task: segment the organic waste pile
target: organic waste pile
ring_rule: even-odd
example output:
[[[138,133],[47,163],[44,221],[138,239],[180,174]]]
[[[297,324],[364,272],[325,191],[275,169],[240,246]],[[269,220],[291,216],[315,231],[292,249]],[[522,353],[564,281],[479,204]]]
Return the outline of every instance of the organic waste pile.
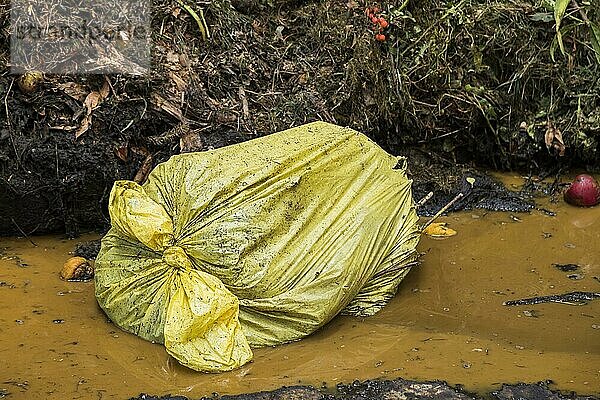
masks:
[[[0,233],[25,234],[61,231],[75,234],[83,227],[108,226],[107,204],[110,188],[116,179],[133,179],[142,183],[153,166],[177,153],[203,150],[246,140],[318,119],[362,131],[393,154],[401,154],[410,146],[441,155],[449,163],[474,161],[486,167],[515,168],[535,172],[574,165],[598,169],[600,162],[600,55],[598,51],[600,8],[592,1],[474,1],[393,0],[380,3],[359,0],[283,1],[265,2],[254,0],[175,1],[157,0],[153,3],[152,34],[152,68],[149,76],[101,75],[72,76],[31,74],[25,79],[9,74],[10,3],[0,0],[0,59],[4,68],[0,76],[0,196]],[[558,15],[558,30],[554,9],[562,4],[566,7]]]

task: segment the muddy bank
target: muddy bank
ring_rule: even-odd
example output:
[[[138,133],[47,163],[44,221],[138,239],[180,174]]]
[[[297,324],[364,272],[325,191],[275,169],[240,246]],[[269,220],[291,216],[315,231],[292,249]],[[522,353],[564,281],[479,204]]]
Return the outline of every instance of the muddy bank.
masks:
[[[554,173],[572,166],[595,169],[600,165],[598,66],[591,46],[574,46],[590,40],[588,31],[575,16],[579,10],[593,21],[599,12],[587,4],[566,14],[567,22],[579,27],[563,34],[567,54],[552,58],[550,49],[555,37],[551,10],[535,1],[513,4],[464,1],[456,5],[423,0],[406,2],[395,0],[380,4],[381,13],[389,22],[384,43],[376,40],[362,2],[309,1],[297,2],[214,1],[203,6],[211,40],[203,41],[193,18],[174,2],[154,1],[153,18],[153,69],[148,77],[42,75],[33,91],[23,90],[19,76],[9,74],[9,3],[0,0],[0,97],[5,105],[0,110],[0,234],[13,235],[65,232],[70,235],[90,229],[104,229],[108,224],[106,203],[111,184],[118,179],[142,179],[149,168],[179,152],[199,151],[257,137],[317,119],[357,128],[393,154],[420,154],[436,166],[437,172],[415,175],[418,196],[436,187],[448,196],[455,192],[439,171],[449,168],[451,176],[462,176],[452,166],[473,161],[480,165],[499,169],[516,168],[526,173]],[[89,95],[101,99],[95,107],[89,106]]]
[[[502,389],[480,396],[466,393],[457,388],[450,387],[447,383],[438,381],[432,382],[418,382],[400,379],[386,381],[375,381],[355,382],[350,385],[338,385],[334,393],[305,386],[291,387],[284,387],[273,391],[244,394],[233,396],[222,396],[202,397],[201,400],[217,399],[224,400],[369,400],[392,399],[431,400],[473,400],[477,399],[502,400],[598,400],[595,396],[578,395],[574,393],[563,393],[549,389],[547,383],[529,384],[503,385]],[[189,400],[183,396],[155,396],[143,394],[130,400]]]
[[[47,133],[41,136],[15,138],[14,145],[22,151],[18,160],[7,154],[9,161],[0,172],[5,174],[0,180],[0,235],[37,235],[49,233],[62,232],[72,237],[90,230],[102,232],[108,229],[110,222],[107,209],[108,196],[115,180],[126,179],[141,182],[153,166],[168,159],[175,152],[166,145],[158,146],[132,145],[134,139],[122,134],[115,134],[93,140],[89,137],[74,142],[60,133]],[[418,212],[422,215],[432,215],[460,192],[468,196],[453,205],[450,211],[479,208],[495,211],[525,212],[534,208],[531,193],[514,193],[482,171],[438,159],[431,159],[428,153],[412,149],[399,152],[408,158],[409,174],[414,181],[413,194],[416,201],[433,191],[433,196]],[[226,135],[208,135],[202,138],[200,150],[212,149],[246,140],[251,137],[230,132]],[[13,152],[12,141],[4,141],[6,152]],[[477,180],[472,188],[466,181],[467,176]],[[96,117],[97,124],[103,117]],[[153,137],[143,139],[145,143]]]

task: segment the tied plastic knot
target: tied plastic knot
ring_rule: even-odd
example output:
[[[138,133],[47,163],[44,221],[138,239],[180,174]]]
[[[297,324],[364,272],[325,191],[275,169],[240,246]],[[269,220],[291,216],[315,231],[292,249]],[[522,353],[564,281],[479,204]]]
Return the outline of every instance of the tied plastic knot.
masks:
[[[189,270],[192,268],[192,264],[190,260],[184,250],[184,249],[178,246],[172,246],[163,251],[163,260],[166,264],[170,266],[178,269]]]

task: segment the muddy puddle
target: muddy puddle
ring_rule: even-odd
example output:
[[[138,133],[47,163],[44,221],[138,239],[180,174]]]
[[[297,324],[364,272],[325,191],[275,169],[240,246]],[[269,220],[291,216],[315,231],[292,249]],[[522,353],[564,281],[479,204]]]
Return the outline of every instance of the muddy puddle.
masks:
[[[516,215],[479,211],[465,212],[441,218],[459,233],[448,239],[423,238],[419,248],[424,253],[422,265],[408,275],[395,299],[379,315],[366,319],[339,317],[313,336],[289,345],[255,350],[255,361],[235,371],[216,375],[199,374],[178,365],[162,348],[119,330],[109,323],[95,302],[92,283],[65,283],[58,278],[58,272],[77,242],[54,237],[35,237],[36,248],[26,239],[0,239],[0,398],[19,399],[124,399],[142,392],[157,394],[179,394],[191,397],[269,390],[285,385],[308,384],[333,388],[335,384],[375,378],[441,379],[481,394],[497,388],[501,382],[553,380],[552,388],[587,394],[600,394],[600,299],[583,305],[547,303],[524,306],[502,306],[505,300],[578,291],[600,292],[600,207],[582,210],[561,203],[540,205],[557,213],[554,217],[539,211]],[[552,264],[577,264],[575,271],[561,271]]]

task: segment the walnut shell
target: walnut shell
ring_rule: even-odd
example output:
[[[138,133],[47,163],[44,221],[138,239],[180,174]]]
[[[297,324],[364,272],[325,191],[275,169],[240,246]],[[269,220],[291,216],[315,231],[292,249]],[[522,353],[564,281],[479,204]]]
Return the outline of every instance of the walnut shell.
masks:
[[[92,279],[94,275],[94,270],[92,266],[88,261],[88,260],[82,257],[70,257],[65,263],[60,273],[61,279],[69,281],[86,281]]]
[[[42,73],[38,71],[29,71],[20,76],[17,81],[20,90],[24,93],[29,94],[34,92],[42,81],[43,77]]]

